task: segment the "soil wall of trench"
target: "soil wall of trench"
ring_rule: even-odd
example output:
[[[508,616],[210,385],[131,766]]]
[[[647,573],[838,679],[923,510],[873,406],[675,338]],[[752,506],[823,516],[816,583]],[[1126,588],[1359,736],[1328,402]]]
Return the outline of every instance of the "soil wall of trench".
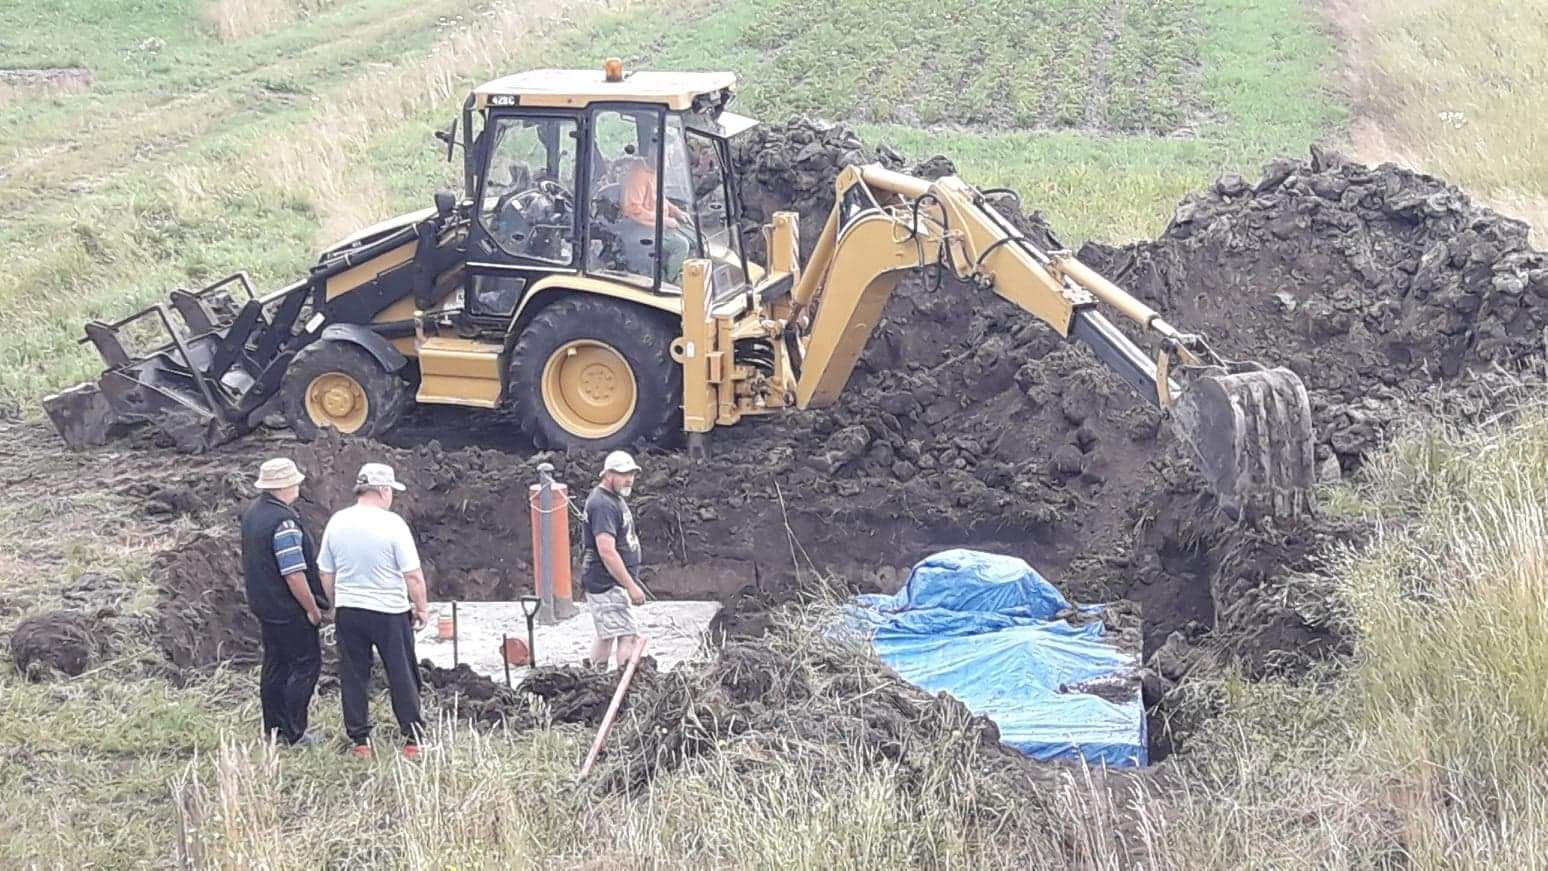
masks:
[[[752,421],[714,434],[709,461],[696,464],[677,451],[646,450],[634,500],[651,589],[663,597],[713,597],[726,603],[730,635],[758,635],[770,608],[824,577],[856,590],[888,585],[902,567],[946,546],[978,547],[1021,556],[1081,601],[1131,600],[1142,608],[1147,658],[1163,678],[1178,677],[1195,642],[1210,640],[1255,674],[1291,670],[1346,648],[1321,560],[1331,542],[1359,541],[1366,532],[1354,521],[1326,516],[1247,527],[1227,522],[1160,418],[1086,352],[996,297],[929,272],[901,284],[837,407]],[[1522,365],[1541,353],[1548,320],[1548,260],[1527,245],[1527,226],[1484,208],[1441,180],[1388,165],[1369,168],[1317,148],[1305,159],[1274,160],[1256,181],[1228,175],[1184,200],[1159,238],[1119,247],[1087,244],[1080,256],[1187,330],[1204,333],[1223,356],[1291,367],[1306,381],[1313,401],[1320,475],[1352,474],[1425,394],[1462,397],[1476,409],[1479,372]],[[434,599],[511,598],[531,588],[528,488],[546,459],[578,501],[594,481],[600,456],[530,453],[502,416],[422,408],[390,446],[332,437],[308,444],[252,438],[161,478],[159,499],[217,519],[218,533],[191,536],[163,554],[156,569],[165,596],[178,602],[161,616],[164,651],[177,668],[256,658],[257,634],[240,590],[234,520],[248,497],[249,474],[266,455],[291,454],[309,475],[302,511],[315,529],[348,500],[354,472],[366,460],[391,462],[408,486],[398,505],[421,544]],[[815,241],[839,167],[874,160],[934,177],[953,170],[940,157],[915,165],[888,148],[871,149],[846,127],[801,120],[757,129],[737,147],[749,230],[781,208],[801,210],[803,246]],[[1059,244],[1041,217],[1003,195],[994,202],[1044,245]]]

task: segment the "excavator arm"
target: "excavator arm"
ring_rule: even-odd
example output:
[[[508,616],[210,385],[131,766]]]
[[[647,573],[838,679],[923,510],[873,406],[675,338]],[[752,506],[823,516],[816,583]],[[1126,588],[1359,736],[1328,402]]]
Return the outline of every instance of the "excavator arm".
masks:
[[[897,282],[909,272],[931,265],[950,270],[964,282],[1007,299],[1069,340],[1079,342],[1148,402],[1162,410],[1174,430],[1190,447],[1225,510],[1233,516],[1291,515],[1310,511],[1314,472],[1311,416],[1307,394],[1299,378],[1287,369],[1224,361],[1200,336],[1179,331],[1155,311],[1065,251],[1044,251],[989,204],[983,194],[953,175],[932,182],[873,165],[848,167],[837,178],[837,200],[809,260],[793,280],[787,322],[794,340],[795,404],[803,408],[828,406],[838,399]],[[1154,340],[1154,352],[1146,353],[1102,313],[1104,308],[1114,311]]]

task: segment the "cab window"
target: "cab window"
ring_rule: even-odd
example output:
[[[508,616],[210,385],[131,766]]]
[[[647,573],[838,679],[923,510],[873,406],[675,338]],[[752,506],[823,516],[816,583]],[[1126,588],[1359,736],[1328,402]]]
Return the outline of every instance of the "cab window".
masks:
[[[674,209],[667,209],[667,227],[657,227],[661,210],[661,186],[657,180],[661,123],[661,113],[600,108],[592,113],[593,152],[590,165],[588,200],[591,228],[586,269],[645,286],[654,286],[661,263],[657,246],[657,232],[670,232]],[[663,280],[672,281],[669,273]]]
[[[499,247],[514,257],[561,265],[572,265],[577,234],[574,193],[577,169],[578,133],[575,119],[554,116],[546,117],[505,117],[496,119],[484,133],[491,138],[478,219],[482,227]]]
[[[711,294],[716,297],[734,291],[745,284],[746,278],[739,234],[735,226],[729,187],[730,174],[725,166],[725,151],[721,142],[713,137],[690,130],[685,141],[686,160],[692,180],[692,214],[702,255],[713,262],[711,274]]]

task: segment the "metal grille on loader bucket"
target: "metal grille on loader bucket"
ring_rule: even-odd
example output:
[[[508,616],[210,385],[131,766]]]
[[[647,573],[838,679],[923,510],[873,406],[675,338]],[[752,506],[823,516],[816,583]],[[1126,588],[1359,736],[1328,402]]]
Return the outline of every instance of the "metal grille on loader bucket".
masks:
[[[1293,516],[1311,512],[1315,474],[1312,421],[1308,395],[1299,377],[1286,368],[1247,368],[1234,372],[1212,367],[1191,380],[1170,411],[1173,430],[1194,449],[1202,469],[1225,512],[1234,519],[1253,519],[1269,516]]]
[[[102,443],[121,429],[150,422],[182,450],[205,451],[249,430],[249,419],[263,397],[249,391],[264,363],[276,358],[285,329],[274,330],[244,273],[236,273],[197,291],[173,291],[170,304],[157,304],[112,323],[93,321],[87,325],[85,340],[96,348],[107,367],[97,380],[44,398],[43,406],[62,437],[74,450]],[[137,333],[149,340],[149,347],[130,337]],[[274,341],[262,340],[272,332]]]

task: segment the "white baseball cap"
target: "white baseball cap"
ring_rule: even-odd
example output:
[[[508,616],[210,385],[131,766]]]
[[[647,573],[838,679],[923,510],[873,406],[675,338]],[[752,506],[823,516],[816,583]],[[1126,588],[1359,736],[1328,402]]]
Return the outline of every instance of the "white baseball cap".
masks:
[[[356,487],[388,487],[396,491],[403,491],[407,488],[396,480],[394,471],[390,466],[380,463],[366,463],[360,469],[356,478]]]
[[[640,468],[629,453],[620,450],[609,453],[606,457],[602,473],[613,472],[625,474],[638,471]]]

